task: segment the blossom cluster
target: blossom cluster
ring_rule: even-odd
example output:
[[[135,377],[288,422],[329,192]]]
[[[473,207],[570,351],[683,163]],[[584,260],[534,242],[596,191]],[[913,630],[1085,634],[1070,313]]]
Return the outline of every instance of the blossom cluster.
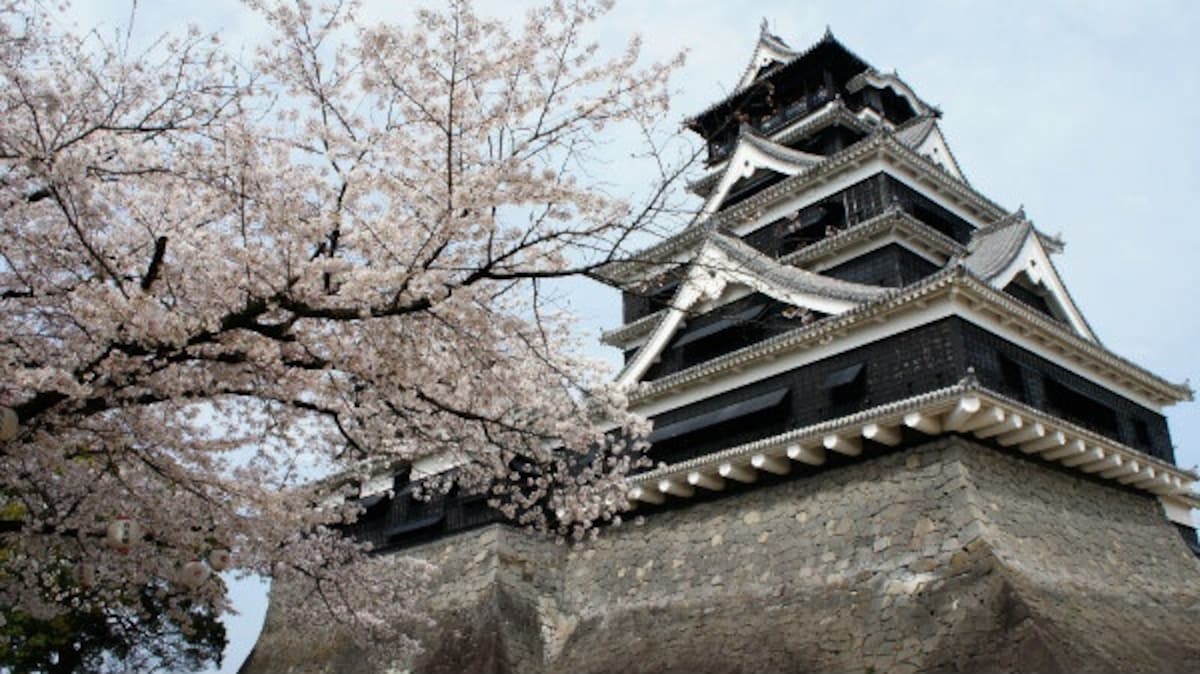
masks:
[[[413,603],[430,569],[400,556],[377,556],[338,533],[358,513],[311,479],[327,473],[362,477],[430,455],[453,456],[460,487],[488,492],[497,506],[527,524],[577,536],[625,509],[624,476],[635,465],[645,425],[573,340],[571,321],[545,300],[545,283],[611,262],[656,211],[608,196],[588,169],[589,152],[614,128],[664,112],[670,63],[641,65],[636,44],[607,58],[582,37],[607,4],[554,1],[513,25],[481,18],[466,1],[418,14],[411,25],[360,25],[351,3],[318,8],[303,2],[248,1],[273,30],[250,63],[231,57],[217,40],[193,30],[139,50],[129,41],[67,34],[40,9],[9,0],[0,3],[0,402],[0,601],[35,615],[122,602],[128,588],[157,584],[166,593],[221,609],[226,599],[217,571],[228,568],[293,581],[312,590],[295,620],[313,631],[336,622],[400,655],[416,647],[406,629],[423,619]]]

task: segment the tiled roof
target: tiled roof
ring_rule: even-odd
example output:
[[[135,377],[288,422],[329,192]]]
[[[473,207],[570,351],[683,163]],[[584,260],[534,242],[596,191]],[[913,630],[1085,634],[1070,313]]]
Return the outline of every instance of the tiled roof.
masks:
[[[787,268],[794,269],[805,266],[815,259],[834,254],[847,247],[889,231],[898,231],[949,257],[963,258],[968,251],[962,245],[902,211],[890,209],[884,213],[780,258],[778,265]],[[651,332],[666,311],[661,310],[604,333],[601,341],[611,346],[622,346]],[[722,234],[723,239],[738,240]]]
[[[982,279],[990,281],[1008,267],[1021,250],[1027,238],[1033,230],[1032,224],[1025,218],[1022,210],[1018,210],[993,224],[975,231],[971,240],[968,244],[968,253],[962,260],[963,266]]]
[[[893,207],[880,214],[779,258],[782,263],[808,267],[814,260],[831,255],[861,241],[867,240],[889,231],[900,232],[919,242],[928,249],[939,251],[948,257],[965,257],[966,249],[956,241],[903,211]]]
[[[872,68],[868,68],[851,79],[846,85],[847,91],[854,93],[869,85],[878,87],[882,86],[891,88],[899,95],[910,100],[915,112],[919,115],[931,114],[935,115],[940,114],[935,107],[928,104],[918,97],[911,87],[906,83],[895,73],[881,73]]]
[[[769,134],[765,135],[755,132],[756,136],[774,145],[784,147],[815,132],[836,124],[859,130],[863,133],[870,133],[873,127],[864,122],[852,113],[840,98],[836,98],[812,112]],[[688,189],[703,196],[718,182],[728,162],[727,158],[707,171],[704,175],[688,184]]]
[[[1171,383],[1093,342],[1088,341],[1061,323],[1039,313],[982,280],[963,266],[954,264],[912,285],[895,290],[845,313],[828,317],[680,371],[646,384],[631,395],[631,402],[641,404],[710,379],[732,369],[743,369],[755,361],[772,358],[785,353],[873,323],[892,314],[918,305],[918,300],[949,293],[954,289],[974,295],[984,302],[1015,317],[1026,330],[1077,355],[1081,366],[1101,375],[1105,381],[1115,381],[1135,389],[1163,404],[1193,399],[1193,391],[1185,384]]]
[[[989,282],[1009,266],[1022,249],[1027,237],[1034,235],[1048,252],[1058,252],[1063,244],[1057,237],[1049,237],[1040,233],[1026,217],[1022,207],[1007,216],[988,226],[975,231],[968,247],[968,254],[961,259],[961,264],[978,277]],[[1076,313],[1086,332],[1099,344],[1099,339],[1088,321],[1078,307],[1068,288],[1060,280],[1065,302]],[[1048,259],[1052,273],[1057,277],[1058,273],[1052,261]]]
[[[897,127],[893,133],[896,139],[910,148],[916,149],[932,132],[936,126],[936,118],[932,115],[921,115],[914,118]]]
[[[943,193],[957,196],[976,210],[1000,219],[1007,211],[965,183],[950,175],[926,158],[921,156],[886,132],[878,130],[870,136],[826,158],[822,161],[765,189],[729,208],[718,212],[708,217],[698,218],[680,232],[648,248],[633,254],[630,260],[612,263],[598,273],[599,277],[611,283],[619,284],[623,275],[661,262],[699,242],[711,231],[738,224],[770,203],[796,191],[802,186],[813,182],[819,176],[843,171],[846,166],[883,152],[927,169],[922,176],[939,184]]]
[[[744,269],[764,280],[776,285],[783,289],[835,299],[860,302],[876,299],[888,293],[892,289],[850,282],[815,273],[778,262],[738,239],[716,232],[709,234],[709,241]]]
[[[755,57],[762,48],[773,57],[782,62],[788,62],[801,54],[793,49],[781,38],[769,32],[767,19],[764,19],[761,24],[759,40],[750,61],[738,79],[739,85],[737,91],[744,89],[754,79],[761,67]]]
[[[824,160],[823,156],[818,155],[791,148],[787,146],[773,141],[757,133],[750,127],[743,125],[740,134],[739,142],[743,142],[778,160],[799,165],[810,166]]]

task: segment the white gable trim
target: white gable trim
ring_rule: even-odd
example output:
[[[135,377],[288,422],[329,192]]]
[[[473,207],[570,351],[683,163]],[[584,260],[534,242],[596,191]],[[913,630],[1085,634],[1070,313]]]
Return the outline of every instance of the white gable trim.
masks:
[[[690,311],[702,308],[707,310],[734,300],[729,295],[744,296],[747,288],[786,303],[826,314],[840,314],[859,306],[856,302],[786,289],[765,280],[741,266],[713,244],[707,242],[701,250],[676,294],[666,314],[649,336],[644,344],[617,379],[618,386],[628,387],[640,380],[659,357],[684,322],[685,315]]]
[[[789,152],[796,153],[801,152],[786,147],[785,143],[790,141],[792,136],[805,127],[813,127],[835,116],[840,110],[851,118],[866,123],[863,112],[851,113],[839,99],[834,99],[813,111],[762,137]],[[706,170],[702,176],[688,183],[687,189],[693,193],[702,196],[710,192],[712,184],[716,182],[730,163],[730,159],[726,158]],[[885,121],[884,126],[890,128],[891,124]],[[825,158],[815,155],[810,155],[818,159]]]
[[[923,115],[932,111],[917,97],[914,91],[895,74],[882,73],[872,70],[867,70],[854,78],[848,87],[853,93],[867,86],[882,90],[888,88],[907,101],[917,115]]]
[[[751,177],[758,169],[766,169],[790,176],[822,161],[822,157],[779,146],[778,150],[796,159],[791,161],[764,151],[759,145],[743,136],[739,140],[736,148],[727,164],[720,180],[708,197],[700,213],[699,218],[711,215],[717,211],[731,189],[740,179]],[[763,139],[762,143],[769,143]]]
[[[1002,290],[1023,271],[1034,284],[1040,285],[1048,291],[1048,299],[1066,322],[1081,336],[1093,342],[1098,341],[1069,295],[1038,236],[1031,230],[1020,250],[1006,268],[989,280],[993,286]]]
[[[988,226],[1009,213],[964,182],[947,175],[911,149],[888,134],[864,140],[826,158],[819,164],[763,190],[713,217],[698,213],[693,222],[681,232],[640,252],[641,262],[615,262],[601,270],[601,276],[613,285],[624,285],[654,271],[645,260],[685,254],[697,246],[706,229],[714,226],[713,220],[717,218],[724,228],[739,236],[802,206],[838,191],[875,172],[883,171],[979,228]]]
[[[1162,413],[1162,404],[1128,386],[1121,385],[1108,378],[1101,379],[1067,354],[1059,352],[1018,328],[1009,317],[992,314],[984,304],[974,307],[959,302],[955,296],[948,294],[925,306],[887,317],[884,321],[867,325],[838,338],[799,347],[771,358],[762,358],[727,371],[697,384],[667,391],[650,399],[631,400],[631,408],[640,415],[654,416],[812,363],[942,319],[954,316],[967,320],[1063,368],[1088,379],[1154,412]]]
[[[765,20],[760,31],[760,36],[750,63],[736,87],[736,91],[742,90],[755,81],[760,70],[765,66],[773,62],[788,63],[800,54],[790,49],[785,48],[769,35]]]
[[[724,287],[724,282],[703,272],[697,273],[697,267],[693,267],[689,272],[688,277],[677,292],[666,314],[616,380],[619,387],[628,387],[638,382],[656,361],[683,322],[685,313],[703,294],[714,294],[714,299],[719,296]]]
[[[966,183],[966,179],[952,153],[940,129],[935,124],[931,131],[926,137],[914,150],[934,163],[944,168],[952,175]]]

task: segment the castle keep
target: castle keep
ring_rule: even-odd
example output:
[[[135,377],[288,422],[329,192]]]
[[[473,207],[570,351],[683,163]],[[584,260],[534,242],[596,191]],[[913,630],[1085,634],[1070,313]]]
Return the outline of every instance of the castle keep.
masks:
[[[1076,305],[1052,263],[1064,243],[1038,230],[1022,211],[999,207],[968,181],[939,127],[940,114],[896,75],[878,72],[828,33],[809,49],[795,51],[764,26],[751,59],[732,94],[686,121],[708,146],[705,170],[690,186],[703,202],[693,222],[681,232],[604,271],[604,279],[622,291],[624,324],[603,337],[625,355],[619,382],[629,387],[634,408],[653,420],[651,468],[630,478],[629,498],[645,525],[610,529],[594,543],[566,548],[500,522],[481,497],[411,498],[411,476],[448,467],[431,462],[361,498],[366,513],[356,532],[378,545],[431,559],[443,568],[429,605],[439,625],[423,636],[428,653],[406,666],[420,672],[1185,671],[1200,669],[1200,563],[1192,519],[1194,474],[1177,466],[1162,408],[1193,397],[1188,387],[1172,383],[1105,349]],[[245,671],[355,671],[360,656],[336,634],[307,654],[274,651],[271,619]],[[276,587],[272,613],[304,599]]]

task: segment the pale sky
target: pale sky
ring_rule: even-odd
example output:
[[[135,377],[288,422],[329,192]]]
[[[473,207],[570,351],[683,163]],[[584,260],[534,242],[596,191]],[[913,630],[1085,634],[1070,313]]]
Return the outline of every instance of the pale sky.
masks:
[[[1023,204],[1027,214],[1043,232],[1062,234],[1068,248],[1054,260],[1075,300],[1107,348],[1172,381],[1200,381],[1194,350],[1200,327],[1196,296],[1200,289],[1200,235],[1191,201],[1200,191],[1200,52],[1193,39],[1200,31],[1200,2],[1155,0],[1122,3],[1099,0],[1016,2],[770,0],[755,2],[624,1],[601,23],[601,42],[613,48],[635,31],[644,35],[647,55],[660,59],[679,49],[690,49],[689,61],[676,81],[675,119],[698,112],[730,90],[747,64],[763,17],[793,48],[804,48],[819,39],[828,24],[846,46],[879,70],[897,70],[923,99],[943,109],[942,130],[973,187],[1011,211]],[[142,1],[137,25],[144,34],[176,28],[185,20],[226,33],[226,43],[253,41],[257,24],[235,0],[182,0],[164,3]],[[235,672],[256,637],[264,606],[262,586],[236,586],[235,599],[244,616],[230,627],[231,645],[223,671]],[[1192,402],[1166,410],[1181,467],[1200,463],[1200,408]],[[594,288],[571,298],[589,330],[612,328],[619,322],[619,299],[610,291]],[[128,16],[128,2],[111,0],[78,1],[70,14],[80,26],[91,27]],[[366,1],[369,14],[403,22],[414,4],[402,1]],[[509,6],[496,0],[478,3],[488,12]]]

